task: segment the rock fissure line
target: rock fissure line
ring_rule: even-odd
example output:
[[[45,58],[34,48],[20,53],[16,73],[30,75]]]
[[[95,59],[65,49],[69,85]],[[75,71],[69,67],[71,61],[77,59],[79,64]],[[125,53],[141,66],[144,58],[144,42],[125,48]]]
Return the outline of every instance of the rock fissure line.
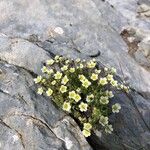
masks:
[[[14,130],[17,134],[20,139],[22,145],[25,150],[25,145],[22,134],[17,130],[13,128],[7,124],[1,119],[0,118],[0,123],[5,126],[12,130]]]

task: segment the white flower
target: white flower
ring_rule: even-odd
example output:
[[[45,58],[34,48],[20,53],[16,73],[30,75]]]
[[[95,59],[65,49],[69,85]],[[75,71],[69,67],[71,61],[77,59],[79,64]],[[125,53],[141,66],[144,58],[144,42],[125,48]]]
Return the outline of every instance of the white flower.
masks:
[[[49,88],[48,89],[46,92],[47,96],[51,96],[53,92],[53,90]]]
[[[86,79],[86,77],[82,74],[83,75],[78,75],[79,80],[83,83]]]
[[[75,72],[75,68],[70,68],[70,70],[68,70],[72,73]]]
[[[62,79],[61,83],[65,85],[66,85],[69,80],[66,74]]]
[[[116,73],[117,72],[115,68],[113,67],[112,66],[111,71],[112,73]]]
[[[54,72],[53,69],[49,69],[51,70],[47,70],[47,74],[50,75]]]
[[[100,74],[101,70],[95,69],[95,73]]]
[[[64,102],[63,106],[63,110],[68,111],[69,112],[71,108],[71,106],[69,102]]]
[[[93,96],[95,95],[91,94],[86,97],[86,101],[89,102],[95,97]]]
[[[114,80],[113,80],[110,82],[112,86],[117,87],[118,85],[118,81]]]
[[[100,78],[99,83],[101,85],[105,85],[109,82],[107,82],[107,78],[103,77],[105,78]]]
[[[91,130],[92,126],[90,123],[84,123],[84,127],[83,128],[87,130]]]
[[[54,62],[54,60],[52,59],[48,60],[46,62],[47,65],[52,65]]]
[[[77,58],[76,61],[77,62],[79,63],[81,60],[80,58]]]
[[[44,73],[48,72],[47,71],[47,67],[46,66],[42,66],[44,67],[40,70]]]
[[[37,83],[41,82],[42,78],[42,76],[36,76],[38,77],[34,79],[34,82]]]
[[[64,62],[67,64],[70,62],[68,59]]]
[[[110,81],[114,80],[113,79],[113,75],[109,74],[107,76],[107,80]]]
[[[78,94],[76,94],[74,98],[75,101],[77,102],[81,100],[81,96]]]
[[[90,68],[94,68],[96,66],[96,62],[95,62],[91,60],[91,61],[87,63],[87,67]]]
[[[105,128],[105,132],[111,134],[113,130],[112,125],[106,125]]]
[[[61,68],[62,71],[65,71],[69,68],[67,67],[69,66],[65,65],[62,67]]]
[[[67,92],[67,87],[63,85],[61,85],[60,90],[61,93],[63,93]]]
[[[83,81],[82,84],[83,87],[88,88],[91,84],[91,82],[86,79],[86,80]]]
[[[58,70],[55,75],[54,73],[54,78],[57,79],[61,79],[62,76],[62,72],[61,74]]]
[[[101,104],[105,104],[104,105],[109,103],[108,97],[104,96],[101,96],[100,101]]]
[[[103,69],[106,71],[108,71],[108,68],[106,67]]]
[[[78,88],[75,90],[79,93],[82,91],[80,90],[82,89]]]
[[[110,98],[114,97],[114,95],[112,91],[108,91],[107,89],[106,94],[109,98]]]
[[[42,87],[38,88],[37,94],[38,93],[40,95],[42,95],[44,91]]]
[[[57,60],[59,60],[60,56],[56,55],[54,59]]]
[[[91,77],[90,78],[94,81],[98,79],[98,74],[92,73]]]
[[[99,122],[102,126],[104,126],[108,124],[108,118],[109,117],[101,116]]]
[[[81,112],[86,112],[87,110],[88,105],[86,103],[82,102],[81,102],[79,106]]]
[[[80,68],[82,69],[84,67],[83,64],[80,64],[79,67]]]
[[[76,94],[75,91],[71,91],[70,93],[69,91],[69,98],[71,99],[75,99]]]
[[[119,113],[119,112],[121,108],[121,107],[119,103],[117,103],[113,105],[112,108],[112,112],[115,113]]]
[[[57,84],[56,83],[56,80],[54,80],[50,83],[53,85]]]
[[[90,131],[87,130],[83,130],[82,132],[85,137],[89,137],[91,135]]]

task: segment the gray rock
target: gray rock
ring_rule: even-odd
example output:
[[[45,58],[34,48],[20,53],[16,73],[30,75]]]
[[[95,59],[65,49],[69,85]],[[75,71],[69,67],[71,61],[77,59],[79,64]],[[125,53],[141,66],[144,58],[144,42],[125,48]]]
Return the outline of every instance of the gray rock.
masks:
[[[49,53],[40,48],[26,40],[17,38],[8,38],[8,37],[1,34],[0,37],[0,43],[3,43],[3,45],[0,45],[1,52],[0,53],[0,57],[3,61],[7,61],[8,63],[16,65],[20,67],[22,67],[35,73],[39,73],[41,72],[40,69],[42,65],[45,61],[45,59],[51,58],[50,57]],[[35,63],[36,65],[38,67],[35,67]]]
[[[100,0],[72,0],[68,1],[64,0],[49,0],[45,1],[35,0],[30,1],[28,0],[1,0],[0,3],[0,58],[1,61],[0,68],[0,149],[5,150],[20,150],[24,149],[28,150],[32,149],[57,150],[69,149],[74,150],[98,149],[123,150],[142,149],[149,150],[150,144],[148,139],[150,138],[149,121],[150,112],[149,108],[150,84],[150,72],[146,70],[128,54],[128,47],[120,35],[120,31],[128,25],[142,29],[149,30],[149,21],[144,21],[140,18],[136,18],[136,13],[138,5],[136,0],[116,1],[118,0],[103,2]],[[112,122],[115,130],[112,135],[106,135],[98,136],[94,135],[87,141],[92,145],[92,149],[82,135],[80,129],[74,121],[55,106],[50,99],[36,94],[36,89],[33,83],[33,78],[36,74],[40,74],[40,69],[45,60],[53,56],[55,54],[59,54],[67,57],[76,58],[78,57],[88,59],[93,56],[101,63],[107,66],[113,66],[117,68],[119,76],[123,79],[127,80],[137,93],[132,91],[130,98],[123,93],[115,99],[122,104],[122,110],[120,114],[112,117]],[[145,32],[141,39],[145,38]],[[100,131],[97,132],[101,135]]]
[[[150,54],[150,31],[148,30],[144,30],[137,28],[133,27],[129,27],[126,29],[126,33],[127,35],[124,34],[123,36],[129,47],[129,52],[132,57],[134,57],[135,60],[142,66],[148,70],[149,70],[150,64],[149,58]]]
[[[111,117],[111,121],[113,125],[114,129],[113,134],[108,136],[104,133],[103,132],[101,137],[101,135],[92,135],[94,136],[90,138],[90,140],[93,145],[97,145],[97,146],[96,150],[98,150],[98,147],[104,146],[106,149],[113,150],[139,150],[141,149],[148,150],[150,146],[150,143],[148,139],[150,138],[150,118],[149,120],[150,112],[150,103],[141,96],[136,93],[132,92],[128,95],[122,93],[116,96],[113,102],[117,101],[121,104],[122,108],[119,114],[113,115]]]
[[[31,74],[27,71],[21,68],[15,67],[6,63],[1,62],[0,65],[2,72],[0,76],[0,137],[0,149],[5,150],[24,150],[22,149],[29,150],[33,149],[40,150],[67,150],[65,149],[77,150],[81,149],[85,150],[89,150],[91,149],[82,134],[79,128],[75,122],[69,117],[57,108],[50,99],[43,96],[36,95],[36,89],[33,82],[33,78]]]
[[[140,42],[138,46],[139,46],[139,50],[142,50],[144,55],[146,58],[150,56],[150,36],[146,38],[145,38]]]
[[[9,38],[14,39],[18,37],[20,41],[13,49],[12,53],[14,62],[12,62],[12,57],[11,60],[12,65],[16,63],[20,64],[20,61],[15,60],[15,49],[20,49],[20,53],[25,53],[25,51],[35,51],[35,45],[37,45],[48,51],[52,53],[75,57],[97,56],[97,60],[101,61],[104,64],[108,64],[108,66],[113,66],[117,68],[118,74],[128,80],[133,87],[140,92],[144,93],[148,97],[150,94],[150,76],[149,72],[143,68],[132,59],[128,54],[128,47],[120,36],[118,32],[124,26],[125,22],[121,21],[125,19],[118,19],[119,17],[118,12],[115,13],[115,9],[109,6],[109,4],[103,4],[101,2],[94,0],[87,0],[82,2],[73,0],[71,1],[64,1],[60,0],[52,1],[51,0],[42,2],[38,0],[34,0],[30,6],[27,1],[17,0],[9,1],[11,0],[2,0],[0,12],[2,17],[0,23],[0,32],[6,34]],[[30,40],[33,44],[25,42],[29,44],[28,50],[25,50],[26,46],[25,45],[23,51],[19,46],[22,42],[23,46],[24,40]],[[63,31],[63,34],[60,34],[54,31],[59,27],[61,27]],[[111,13],[112,16],[109,17],[107,11],[103,11],[103,9],[108,9]],[[4,51],[1,56],[1,59],[5,59],[6,52]],[[42,56],[38,59],[43,59],[44,56]],[[134,4],[130,3],[134,8],[135,1]],[[64,13],[59,13],[61,9]],[[2,8],[6,8],[4,12]],[[112,25],[108,25],[113,21]],[[102,54],[98,57],[97,54]],[[30,55],[30,56],[32,60],[32,56]],[[114,27],[116,23],[116,27]],[[47,55],[45,51],[45,55]],[[28,64],[29,66],[32,64]]]
[[[116,0],[105,0],[113,6],[115,10],[121,14],[126,18],[127,18],[128,22],[129,23],[125,26],[128,26],[137,27],[141,29],[145,29],[150,30],[150,22],[149,17],[148,17],[144,19],[143,20],[143,16],[139,16],[138,12],[140,7],[144,5],[144,6],[149,7],[150,3],[150,1],[148,0],[126,0],[122,1]]]

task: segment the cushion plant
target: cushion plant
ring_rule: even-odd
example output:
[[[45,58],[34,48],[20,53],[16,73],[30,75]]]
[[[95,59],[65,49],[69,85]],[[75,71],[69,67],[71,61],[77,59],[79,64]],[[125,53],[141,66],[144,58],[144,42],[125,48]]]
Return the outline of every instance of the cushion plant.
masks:
[[[39,95],[45,94],[48,96],[50,96],[57,106],[70,114],[78,121],[82,128],[82,132],[85,137],[91,136],[91,131],[97,128],[97,125],[100,124],[102,129],[107,133],[112,133],[113,129],[112,125],[110,124],[109,117],[112,113],[118,113],[121,108],[120,104],[117,103],[110,105],[110,102],[114,96],[114,91],[124,90],[128,93],[129,88],[122,83],[115,80],[115,76],[116,70],[115,68],[98,68],[97,62],[93,59],[88,61],[78,59],[74,60],[69,59],[59,56],[55,56],[55,58],[46,61],[46,65],[41,69],[43,74],[35,79],[34,80],[39,86],[37,92]]]

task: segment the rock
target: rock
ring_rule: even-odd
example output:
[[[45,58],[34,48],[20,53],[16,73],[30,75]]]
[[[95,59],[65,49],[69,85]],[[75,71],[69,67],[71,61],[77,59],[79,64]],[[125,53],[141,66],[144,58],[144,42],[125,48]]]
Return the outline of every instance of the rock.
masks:
[[[49,59],[50,57],[49,53],[38,47],[26,40],[17,38],[12,38],[14,39],[9,38],[6,36],[0,35],[0,43],[2,43],[6,46],[0,45],[0,57],[3,61],[7,61],[8,63],[16,65],[20,67],[26,68],[26,69],[31,71],[35,73],[39,73],[41,72],[40,69],[42,65],[45,61],[45,59]],[[38,66],[36,67],[35,68],[35,63]]]
[[[149,13],[150,1],[140,0],[126,0],[122,1],[114,0],[106,0],[106,2],[113,6],[114,9],[118,12],[125,18],[127,19],[127,23],[126,25],[122,27],[122,31],[121,34],[126,43],[128,47],[128,52],[132,57],[140,66],[149,71],[150,71],[149,68],[150,64],[149,59],[145,54],[148,54],[150,49],[149,44],[150,30],[150,26]],[[131,43],[130,37],[134,37],[132,39],[134,38]],[[126,30],[129,31],[125,34],[124,34]]]
[[[147,18],[144,19],[137,16],[138,0],[124,0],[126,1],[110,0],[105,1],[97,0],[75,0],[69,1],[63,0],[47,1],[33,0],[32,2],[28,0],[1,0],[0,3],[0,59],[0,98],[0,149],[9,150],[36,149],[53,150],[62,149],[80,150],[99,149],[122,150],[126,149],[130,150],[139,148],[149,150],[150,144],[148,140],[150,137],[149,123],[150,87],[150,73],[142,65],[144,61],[148,66],[148,61],[145,61],[145,55],[147,58],[148,41],[150,23]],[[94,135],[88,140],[90,146],[82,135],[80,129],[74,121],[55,106],[50,99],[36,94],[36,88],[33,82],[34,75],[41,73],[40,69],[45,60],[54,56],[56,53],[67,57],[76,58],[78,57],[87,59],[94,58],[101,64],[108,66],[113,66],[117,68],[119,77],[128,81],[133,89],[130,96],[123,93],[115,99],[122,104],[122,110],[120,114],[111,117],[115,132],[111,135],[100,134],[102,132],[97,130],[98,136]],[[135,50],[133,58],[128,54],[129,46],[134,46]],[[127,30],[131,28],[124,39],[120,34],[124,29]],[[125,39],[129,40],[129,36],[135,39],[129,42],[136,45],[130,45]],[[140,46],[142,50],[137,50]],[[135,58],[140,58],[140,62]],[[141,0],[140,4],[145,2]]]
[[[77,150],[81,149],[85,150],[89,150],[91,149],[82,134],[79,128],[75,122],[69,117],[57,108],[50,99],[43,96],[36,95],[36,89],[33,82],[33,78],[31,74],[27,71],[21,68],[18,68],[12,65],[6,63],[0,62],[0,67],[4,73],[0,77],[0,138],[0,143],[1,147],[0,149],[5,150],[21,150],[25,149],[27,150],[31,149],[42,150],[40,149],[49,150],[67,150],[65,149]]]
[[[150,9],[148,5],[144,4],[141,4],[138,9],[137,12],[140,13],[145,12],[150,10],[148,9]]]
[[[150,4],[150,0],[139,0],[138,3],[139,4],[145,4],[149,5]]]
[[[119,11],[115,11],[115,4],[114,8],[110,7],[109,3],[107,3],[95,0],[91,1],[91,0],[84,1],[82,2],[73,0],[70,6],[70,2],[60,0],[43,2],[36,0],[29,6],[28,2],[19,0],[7,1],[1,0],[1,8],[5,8],[5,11],[0,11],[3,17],[0,23],[1,32],[7,35],[12,40],[18,38],[20,43],[15,45],[11,54],[11,55],[15,56],[15,49],[19,48],[20,49],[19,45],[24,43],[30,45],[26,51],[27,47],[28,46],[24,46],[23,51],[20,50],[20,54],[30,50],[35,51],[35,45],[48,51],[52,53],[75,57],[97,56],[97,60],[101,61],[102,63],[107,65],[116,67],[119,75],[127,79],[134,88],[140,92],[144,93],[146,96],[150,96],[150,82],[149,84],[150,77],[149,72],[143,68],[132,59],[128,54],[128,48],[126,44],[120,36],[118,32],[123,28],[126,21],[122,21],[125,17],[119,19]],[[63,34],[58,34],[54,31],[59,27],[63,30]],[[14,59],[14,62],[12,62],[12,57],[10,60],[13,64],[17,62],[19,64],[22,62]],[[107,8],[112,16],[109,17],[107,11],[102,10]],[[4,56],[6,52],[5,49],[1,59],[5,59]],[[34,60],[36,60],[45,58],[46,53],[40,58]],[[31,39],[32,35],[36,35],[35,40]],[[60,13],[59,9],[63,9],[63,14]],[[26,57],[29,57],[28,54],[26,53]],[[24,64],[30,66],[32,64]],[[33,70],[34,68],[27,67]],[[118,6],[122,7],[118,3]],[[37,10],[39,11],[32,11]],[[2,23],[5,22],[6,24]]]
[[[150,56],[150,36],[146,38],[145,38],[140,42],[138,46],[139,48],[139,50],[143,51],[143,53],[146,58]]]
[[[143,17],[143,16],[148,17],[150,17],[150,6],[149,6],[145,4],[141,4],[138,8],[137,11],[139,14],[139,15]]]
[[[114,127],[114,129],[113,134],[109,136],[103,133],[102,132],[102,136],[97,135],[99,136],[93,135],[90,139],[90,140],[93,145],[97,145],[95,150],[98,150],[98,147],[104,146],[106,148],[104,149],[115,150],[123,150],[128,149],[126,150],[139,149],[143,149],[148,150],[150,146],[150,142],[146,139],[150,139],[150,120],[148,116],[150,115],[150,103],[141,96],[136,93],[132,92],[128,95],[121,93],[120,95],[116,96],[114,101],[119,101],[120,105],[121,103],[122,108],[119,114],[113,115],[111,116],[111,120]]]
[[[148,0],[126,0],[122,1],[116,0],[106,0],[107,2],[113,6],[116,11],[120,13],[123,17],[127,18],[128,24],[126,24],[126,26],[130,26],[139,28],[141,29],[150,30],[150,22],[149,17],[144,16],[146,17],[143,20],[143,16],[140,16],[138,12],[141,11],[141,8],[146,9],[150,6],[150,1]],[[145,12],[149,14],[149,10],[148,12]]]
[[[122,32],[122,36],[124,40],[125,40],[128,45],[129,50],[129,54],[142,66],[148,70],[149,70],[150,64],[149,58],[150,52],[150,34],[149,30],[143,30],[136,28],[130,27],[132,28],[128,27],[127,29]]]

